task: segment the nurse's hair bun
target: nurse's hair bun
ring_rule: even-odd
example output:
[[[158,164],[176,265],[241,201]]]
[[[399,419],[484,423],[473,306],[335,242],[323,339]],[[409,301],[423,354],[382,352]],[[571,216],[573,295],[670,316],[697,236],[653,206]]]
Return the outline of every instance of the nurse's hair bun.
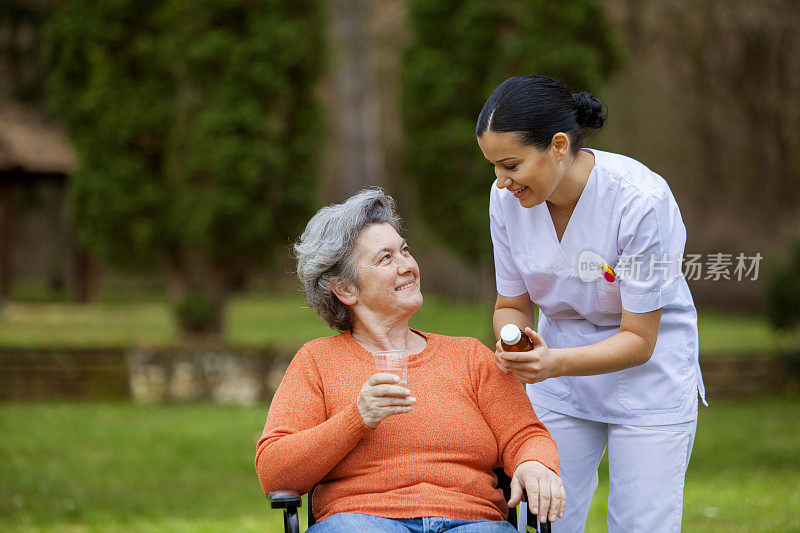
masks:
[[[588,92],[572,93],[572,99],[575,105],[576,113],[576,123],[580,129],[586,128],[599,129],[603,127],[607,119],[607,113],[604,113],[602,101]]]

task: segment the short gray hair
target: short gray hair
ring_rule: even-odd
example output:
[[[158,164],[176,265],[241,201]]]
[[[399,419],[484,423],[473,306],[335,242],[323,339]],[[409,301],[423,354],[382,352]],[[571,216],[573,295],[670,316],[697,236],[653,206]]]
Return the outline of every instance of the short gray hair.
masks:
[[[341,302],[332,290],[332,284],[348,287],[360,287],[354,251],[357,238],[363,229],[373,224],[388,223],[399,233],[402,224],[395,212],[395,201],[379,187],[369,187],[362,190],[343,203],[326,206],[319,210],[308,223],[298,242],[293,246],[297,262],[297,273],[308,305],[313,308],[331,328],[346,331],[352,327],[352,317],[347,306]]]

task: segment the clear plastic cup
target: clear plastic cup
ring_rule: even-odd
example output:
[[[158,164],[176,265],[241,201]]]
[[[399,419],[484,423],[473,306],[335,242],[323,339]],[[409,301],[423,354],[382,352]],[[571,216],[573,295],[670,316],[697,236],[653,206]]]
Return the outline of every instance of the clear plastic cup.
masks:
[[[376,371],[380,373],[388,373],[396,375],[400,378],[399,385],[407,387],[407,379],[408,353],[406,350],[389,350],[374,352]]]

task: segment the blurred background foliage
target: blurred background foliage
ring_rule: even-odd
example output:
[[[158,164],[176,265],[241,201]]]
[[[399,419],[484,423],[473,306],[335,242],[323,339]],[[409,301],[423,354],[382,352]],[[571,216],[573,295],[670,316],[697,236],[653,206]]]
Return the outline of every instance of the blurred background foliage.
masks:
[[[414,185],[419,208],[428,228],[441,243],[475,266],[484,269],[490,264],[491,250],[487,220],[488,196],[492,173],[475,145],[475,121],[487,97],[504,79],[520,73],[537,73],[560,78],[575,91],[601,89],[607,77],[618,63],[621,52],[617,34],[605,15],[601,0],[584,0],[572,2],[565,6],[541,0],[505,0],[489,3],[478,0],[429,2],[425,0],[408,1],[408,23],[411,33],[404,55],[402,83],[403,128],[408,142],[405,148],[406,176]]]
[[[772,325],[779,330],[788,330],[800,323],[800,235],[792,240],[787,248],[787,253],[775,259],[771,265],[772,271],[767,283],[766,306],[766,315]]]
[[[324,28],[318,2],[143,1],[70,1],[54,11],[43,29],[43,48],[48,69],[47,100],[55,115],[65,122],[81,163],[71,177],[71,204],[80,240],[110,265],[140,272],[164,267],[168,273],[180,318],[187,331],[221,333],[225,299],[237,274],[276,260],[273,248],[300,230],[314,208],[315,160],[320,143],[320,114],[313,93],[323,65]]]
[[[698,0],[575,0],[559,4],[537,0],[472,1],[334,0],[327,2],[146,0],[96,3],[78,0],[9,0],[0,7],[0,97],[20,102],[64,125],[81,163],[68,179],[69,230],[103,267],[106,292],[133,281],[165,291],[185,332],[222,336],[226,299],[237,291],[294,289],[289,248],[310,213],[325,203],[340,201],[367,184],[384,186],[396,199],[425,276],[426,290],[449,298],[491,300],[493,289],[487,218],[488,189],[494,177],[474,143],[474,119],[492,88],[508,76],[530,71],[559,77],[576,91],[590,90],[609,106],[610,123],[590,144],[639,158],[667,179],[679,203],[688,229],[687,253],[781,254],[798,228],[800,196],[800,110],[790,102],[800,91],[800,6],[788,0],[709,3]],[[41,220],[52,206],[33,183],[16,195],[20,230],[14,264],[17,293],[24,297],[32,286],[63,287],[70,265]],[[689,281],[699,307],[748,314],[761,312],[769,302],[764,282],[702,279]],[[67,297],[72,289],[50,291],[50,298]],[[761,280],[775,277],[763,268]]]
[[[308,339],[330,333],[298,295],[289,249],[310,214],[324,204],[341,201],[367,184],[382,186],[395,197],[423,277],[426,302],[411,322],[416,328],[492,341],[491,318],[494,289],[488,233],[488,192],[494,177],[474,142],[475,118],[492,89],[506,77],[522,73],[549,74],[598,95],[609,108],[609,123],[589,144],[638,158],[669,181],[689,232],[686,252],[764,255],[758,279],[689,280],[699,311],[701,362],[745,363],[746,376],[717,369],[735,392],[758,379],[759,361],[785,355],[796,375],[784,397],[713,401],[702,411],[686,489],[684,525],[688,531],[793,530],[800,508],[796,346],[800,346],[800,105],[800,4],[794,0],[576,0],[549,2],[542,0],[139,0],[2,0],[0,12],[0,349],[7,361],[40,351],[128,348],[138,345],[177,347],[195,335],[242,348],[278,347],[289,352]],[[0,403],[0,529],[35,531],[281,531],[281,514],[268,512],[253,472],[252,454],[264,420],[264,407],[47,401]],[[13,149],[32,145],[30,130],[57,136],[62,127],[81,164],[60,178],[49,171],[26,171]],[[603,467],[586,531],[604,531],[608,481]],[[47,159],[52,142],[30,157]],[[14,254],[3,247],[11,232]]]

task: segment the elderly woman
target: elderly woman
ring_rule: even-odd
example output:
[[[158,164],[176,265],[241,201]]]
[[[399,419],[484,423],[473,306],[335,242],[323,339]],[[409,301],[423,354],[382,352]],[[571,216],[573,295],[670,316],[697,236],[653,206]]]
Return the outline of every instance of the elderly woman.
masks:
[[[537,514],[552,521],[564,513],[565,497],[558,471],[559,459],[555,443],[534,412],[519,381],[494,367],[494,353],[475,339],[450,337],[410,329],[409,320],[422,303],[419,269],[399,231],[400,223],[393,209],[393,200],[377,188],[365,189],[342,204],[325,207],[312,218],[295,247],[299,275],[309,305],[340,334],[307,342],[295,355],[273,399],[254,462],[264,492],[289,488],[306,494],[316,483],[312,509],[319,522],[308,530],[314,533],[422,531],[485,532],[515,531],[506,520],[508,509],[521,501],[525,490]],[[375,372],[373,352],[394,349],[409,352],[407,388],[398,384],[399,376]],[[507,505],[492,470],[500,465],[512,478],[511,497]]]

